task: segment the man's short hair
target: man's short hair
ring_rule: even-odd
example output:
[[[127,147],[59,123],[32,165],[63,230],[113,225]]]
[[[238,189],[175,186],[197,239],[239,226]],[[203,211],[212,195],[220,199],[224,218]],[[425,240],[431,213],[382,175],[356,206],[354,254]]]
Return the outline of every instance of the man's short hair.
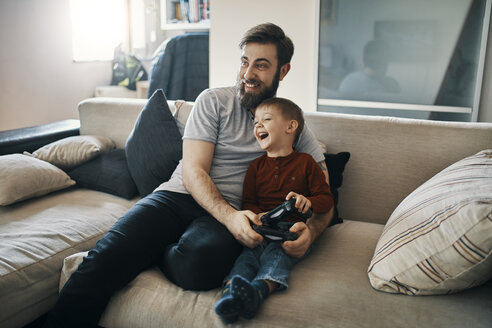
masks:
[[[292,41],[279,26],[271,23],[264,23],[256,26],[248,30],[239,43],[241,50],[247,43],[274,44],[277,49],[278,69],[279,68],[290,62],[294,52],[294,45]]]
[[[294,142],[297,141],[304,127],[305,122],[304,121],[303,112],[301,108],[296,104],[292,101],[288,99],[277,97],[273,97],[267,99],[260,103],[259,108],[264,106],[267,107],[271,106],[280,110],[282,114],[286,119],[291,120],[295,120],[298,122],[298,126],[296,130]]]

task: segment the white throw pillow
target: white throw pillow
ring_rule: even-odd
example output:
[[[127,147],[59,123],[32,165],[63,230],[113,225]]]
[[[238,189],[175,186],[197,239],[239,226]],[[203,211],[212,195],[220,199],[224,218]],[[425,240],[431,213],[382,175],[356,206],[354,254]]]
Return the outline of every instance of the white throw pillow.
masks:
[[[8,155],[0,156],[0,205],[8,205],[16,202],[22,200],[37,196],[39,196],[74,185],[75,181],[71,180],[69,176],[60,169],[49,163],[41,160],[20,154],[12,154]]]
[[[430,179],[405,198],[391,215],[378,242],[374,255],[368,270],[369,279],[374,288],[385,292],[415,295],[447,294],[456,292],[482,284],[492,277],[492,150],[485,150],[461,160],[445,169]]]
[[[31,154],[24,152],[24,154],[46,161],[62,169],[70,169],[87,161],[102,153],[112,150],[115,146],[113,141],[109,137],[84,135],[82,136],[75,136],[64,138],[44,146],[40,148]]]

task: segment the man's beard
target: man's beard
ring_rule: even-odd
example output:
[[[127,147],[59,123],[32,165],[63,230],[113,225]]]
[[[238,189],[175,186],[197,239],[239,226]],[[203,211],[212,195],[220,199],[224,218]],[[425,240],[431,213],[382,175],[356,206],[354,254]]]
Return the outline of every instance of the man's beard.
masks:
[[[258,80],[247,80],[238,76],[236,87],[239,95],[241,105],[244,109],[249,110],[255,109],[262,101],[269,98],[274,97],[278,88],[280,79],[280,70],[278,69],[275,75],[271,85],[261,89],[259,93],[245,92],[245,87],[243,81],[249,82],[261,85],[264,84]]]

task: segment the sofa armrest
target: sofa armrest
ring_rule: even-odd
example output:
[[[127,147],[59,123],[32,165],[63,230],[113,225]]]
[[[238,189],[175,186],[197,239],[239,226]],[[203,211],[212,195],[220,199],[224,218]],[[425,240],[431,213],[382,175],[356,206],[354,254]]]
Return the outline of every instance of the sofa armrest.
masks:
[[[61,121],[30,127],[16,129],[4,131],[0,131],[0,155],[15,153],[21,153],[25,151],[32,152],[45,145],[60,139],[71,136],[79,135],[80,121],[73,119]]]

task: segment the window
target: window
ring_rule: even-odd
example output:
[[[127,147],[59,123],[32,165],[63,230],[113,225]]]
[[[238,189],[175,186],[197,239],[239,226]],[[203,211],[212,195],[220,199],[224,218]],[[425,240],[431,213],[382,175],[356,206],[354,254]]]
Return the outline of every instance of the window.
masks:
[[[120,44],[126,43],[128,38],[128,25],[126,0],[71,0],[70,5],[72,25],[72,37],[73,57],[75,61],[112,60],[114,55],[114,49]]]
[[[320,0],[318,76],[318,110],[322,111],[361,114],[397,116],[428,119],[467,121],[476,121],[477,117],[488,27],[490,16],[490,0],[342,0]]]
[[[158,18],[159,9],[158,0],[70,0],[72,27],[73,59],[79,61],[113,60],[114,55],[114,49],[121,44],[124,51],[132,53],[141,59],[150,58],[153,52],[164,38],[159,29],[160,22]]]

